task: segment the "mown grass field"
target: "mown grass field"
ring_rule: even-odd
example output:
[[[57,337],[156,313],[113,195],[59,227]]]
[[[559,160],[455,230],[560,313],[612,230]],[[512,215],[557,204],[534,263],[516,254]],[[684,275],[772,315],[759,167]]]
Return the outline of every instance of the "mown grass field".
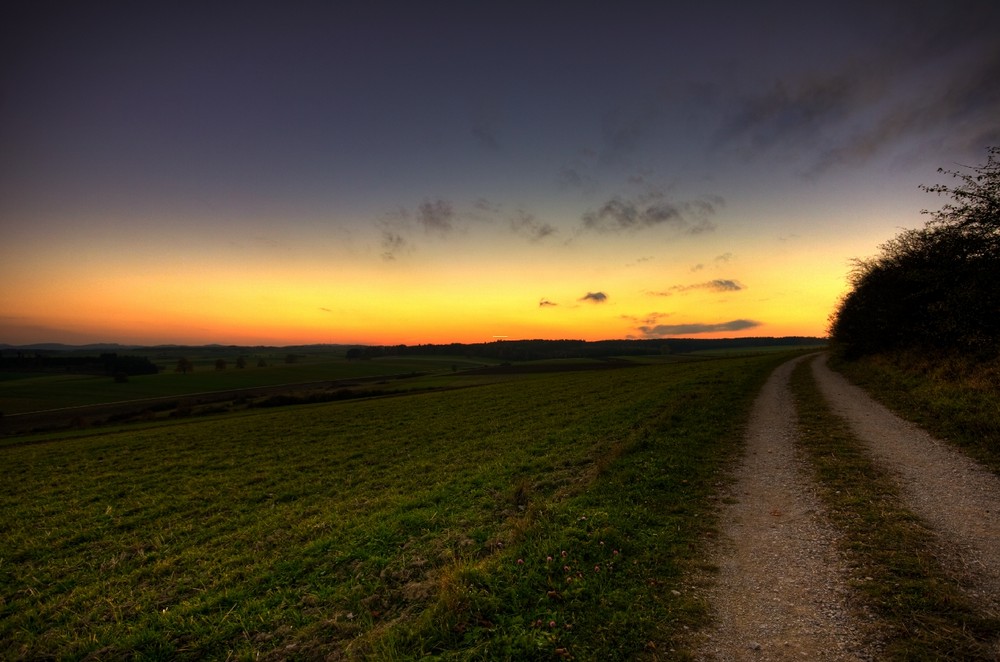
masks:
[[[745,416],[765,377],[788,353],[601,371],[525,375],[471,388],[377,399],[291,407],[109,431],[89,430],[0,447],[0,658],[272,659],[359,658],[398,659],[625,659],[670,657],[683,627],[704,621],[704,605],[684,591],[680,573],[699,561],[698,541],[712,525],[710,499],[739,445]]]

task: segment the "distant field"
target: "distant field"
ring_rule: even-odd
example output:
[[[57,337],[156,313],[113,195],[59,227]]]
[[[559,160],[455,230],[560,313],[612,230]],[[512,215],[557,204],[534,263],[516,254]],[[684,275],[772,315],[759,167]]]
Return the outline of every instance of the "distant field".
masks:
[[[490,383],[487,376],[468,377],[476,388],[238,413],[220,417],[31,438],[32,444],[0,447],[0,658],[307,659],[339,656],[391,659],[432,656],[448,659],[627,659],[667,652],[685,625],[704,617],[703,606],[680,584],[680,572],[697,561],[697,542],[712,525],[709,507],[723,464],[738,450],[742,423],[763,379],[788,353],[596,371],[525,375]],[[393,372],[413,363],[372,362],[367,366]]]
[[[317,356],[301,356],[293,363],[284,363],[284,354],[267,357],[267,367],[257,367],[257,357],[248,358],[246,369],[234,368],[235,356],[230,356],[226,370],[215,370],[213,357],[195,361],[195,371],[185,374],[169,369],[159,374],[130,377],[126,383],[116,383],[111,377],[67,374],[19,374],[0,379],[0,412],[10,414],[92,404],[235,389],[316,381],[350,379],[398,374],[444,371],[483,365],[484,362],[461,359],[412,357],[349,361],[341,357],[321,354]],[[175,358],[168,365],[176,364]]]

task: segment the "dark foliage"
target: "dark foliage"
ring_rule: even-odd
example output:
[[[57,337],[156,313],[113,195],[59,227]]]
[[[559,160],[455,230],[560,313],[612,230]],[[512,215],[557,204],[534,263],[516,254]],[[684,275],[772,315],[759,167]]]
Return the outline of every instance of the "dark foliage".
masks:
[[[73,355],[58,351],[33,350],[29,351],[15,350],[14,355],[0,356],[0,371],[87,374],[117,376],[131,376],[158,373],[158,367],[147,358],[143,357],[113,353],[103,353],[98,356],[87,356]]]
[[[970,168],[971,172],[940,170],[961,182],[954,187],[943,185],[921,187],[927,192],[949,195],[953,200],[931,215],[932,219],[921,229],[905,231],[882,246],[877,257],[856,261],[850,277],[851,291],[844,297],[831,319],[830,337],[849,357],[901,349],[953,350],[986,358],[1000,353],[1000,160],[1000,147],[991,147],[986,164]]]
[[[346,352],[346,358],[359,360],[388,356],[457,356],[475,358],[490,358],[508,361],[522,361],[582,358],[605,359],[609,357],[654,355],[725,349],[751,349],[776,346],[809,346],[824,343],[824,339],[812,337],[757,337],[751,338],[717,339],[690,339],[606,340],[598,341],[570,340],[508,340],[485,343],[464,344],[460,343],[444,344],[376,346],[353,347]]]

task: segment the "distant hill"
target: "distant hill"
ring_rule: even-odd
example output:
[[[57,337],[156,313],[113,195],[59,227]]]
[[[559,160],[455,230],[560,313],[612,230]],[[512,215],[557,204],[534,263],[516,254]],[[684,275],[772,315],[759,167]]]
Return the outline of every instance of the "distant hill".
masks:
[[[827,338],[790,336],[711,339],[687,338],[653,339],[631,339],[588,341],[576,339],[561,339],[499,340],[483,343],[467,343],[404,345],[370,345],[322,344],[281,346],[245,346],[214,344],[202,345],[163,345],[147,346],[106,343],[75,345],[56,343],[42,343],[23,345],[0,344],[0,353],[21,352],[55,353],[64,352],[156,352],[210,354],[222,352],[237,352],[284,351],[306,353],[342,351],[350,358],[373,358],[385,356],[469,356],[519,361],[561,358],[599,358],[617,356],[666,354],[733,349],[750,349],[768,347],[797,347],[826,345]]]
[[[695,352],[700,351],[773,347],[790,347],[821,346],[826,344],[826,339],[813,337],[755,337],[753,338],[705,339],[680,338],[676,339],[611,340],[594,341],[574,340],[500,340],[488,343],[433,345],[357,346],[348,351],[348,358],[374,358],[382,356],[419,356],[424,355],[481,357],[517,361],[575,358],[602,358],[618,356],[632,356]]]
[[[60,343],[39,343],[24,345],[12,345],[4,343],[0,343],[0,350],[29,351],[98,351],[102,352],[115,351],[121,351],[138,349],[142,346],[132,345],[124,345],[116,343],[99,343],[80,345],[72,345]]]

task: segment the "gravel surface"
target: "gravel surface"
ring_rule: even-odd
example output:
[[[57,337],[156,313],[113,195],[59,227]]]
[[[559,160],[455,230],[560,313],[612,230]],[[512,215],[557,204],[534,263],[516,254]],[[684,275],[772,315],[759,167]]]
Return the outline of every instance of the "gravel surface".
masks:
[[[867,445],[875,460],[898,480],[905,504],[939,534],[942,562],[974,599],[995,614],[1000,613],[1000,478],[954,448],[934,438],[913,424],[903,420],[872,399],[861,389],[851,384],[841,375],[830,370],[821,356],[812,362],[814,375],[824,396],[835,413],[848,421],[855,435]]]
[[[795,406],[787,384],[797,362],[810,360],[815,380],[832,410],[849,424],[855,436],[867,446],[874,459],[898,481],[905,504],[937,533],[940,560],[970,596],[990,615],[1000,615],[1000,479],[964,454],[897,416],[827,366],[825,355],[790,360],[773,373],[757,398],[748,427],[745,453],[719,517],[723,536],[712,560],[719,568],[718,575],[707,580],[706,597],[715,612],[714,627],[695,636],[696,657],[702,660],[869,660],[878,658],[877,622],[857,606],[847,582],[846,565],[837,552],[837,532],[828,521],[809,477],[796,453]]]
[[[722,541],[713,560],[720,572],[711,582],[706,595],[715,613],[715,627],[699,635],[695,654],[701,660],[873,660],[874,652],[865,648],[873,622],[853,608],[845,564],[837,551],[837,533],[825,518],[823,508],[795,451],[796,425],[794,402],[788,388],[789,375],[801,358],[783,364],[772,374],[756,400],[747,433],[745,453],[721,514]]]

